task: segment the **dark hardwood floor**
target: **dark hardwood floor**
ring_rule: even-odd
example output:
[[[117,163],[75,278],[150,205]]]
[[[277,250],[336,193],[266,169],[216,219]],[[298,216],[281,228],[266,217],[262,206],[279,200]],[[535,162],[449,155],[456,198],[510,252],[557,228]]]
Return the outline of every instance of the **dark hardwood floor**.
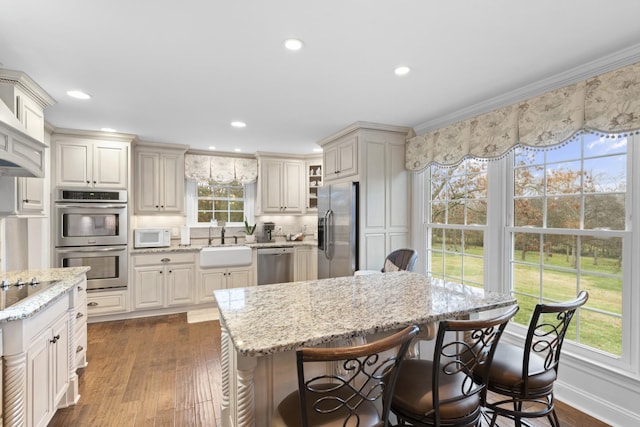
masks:
[[[79,385],[81,397],[77,406],[59,410],[48,427],[85,426],[89,427],[158,426],[219,426],[220,390],[220,329],[218,321],[188,324],[186,314],[171,315],[92,324],[88,324],[88,366],[80,371]],[[555,404],[562,427],[599,427],[607,425],[559,402]],[[532,426],[548,426],[545,420],[535,420]],[[510,424],[500,421],[501,426]]]

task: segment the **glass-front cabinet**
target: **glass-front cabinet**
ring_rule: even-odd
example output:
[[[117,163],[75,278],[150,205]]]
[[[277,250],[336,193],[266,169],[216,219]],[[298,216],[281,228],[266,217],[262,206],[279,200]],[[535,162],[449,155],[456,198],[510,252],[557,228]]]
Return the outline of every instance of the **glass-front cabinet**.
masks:
[[[307,174],[307,190],[306,205],[307,211],[317,211],[317,204],[318,188],[322,186],[322,162],[320,158],[316,160],[311,160],[306,163]]]

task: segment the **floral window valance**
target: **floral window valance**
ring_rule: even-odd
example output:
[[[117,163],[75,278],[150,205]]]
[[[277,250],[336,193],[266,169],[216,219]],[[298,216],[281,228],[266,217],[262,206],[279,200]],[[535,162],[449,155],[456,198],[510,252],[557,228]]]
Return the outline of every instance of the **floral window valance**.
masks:
[[[508,106],[407,140],[405,165],[408,170],[419,171],[433,164],[452,166],[469,157],[488,159],[499,159],[517,145],[540,148],[561,144],[583,131],[595,131],[612,135],[622,135],[640,132],[640,62],[630,66],[546,93],[518,104]]]
[[[235,158],[216,156],[185,154],[185,178],[201,182],[206,181],[222,184],[227,184],[236,181],[245,184],[253,183],[257,180],[258,170],[258,164],[256,159],[244,158]]]

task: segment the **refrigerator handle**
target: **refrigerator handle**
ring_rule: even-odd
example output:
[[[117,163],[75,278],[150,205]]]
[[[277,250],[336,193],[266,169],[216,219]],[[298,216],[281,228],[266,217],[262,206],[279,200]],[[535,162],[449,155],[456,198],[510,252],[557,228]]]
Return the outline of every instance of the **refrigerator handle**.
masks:
[[[325,215],[325,253],[328,259],[333,259],[333,247],[332,243],[334,242],[334,222],[333,224],[334,215],[332,210],[328,210]]]

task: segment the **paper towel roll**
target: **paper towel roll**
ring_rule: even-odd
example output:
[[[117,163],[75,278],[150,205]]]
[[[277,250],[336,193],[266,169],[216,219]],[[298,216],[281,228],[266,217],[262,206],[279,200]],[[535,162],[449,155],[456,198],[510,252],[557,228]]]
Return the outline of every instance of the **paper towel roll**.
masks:
[[[190,245],[190,231],[189,227],[185,225],[186,226],[182,226],[181,231],[181,245]]]

